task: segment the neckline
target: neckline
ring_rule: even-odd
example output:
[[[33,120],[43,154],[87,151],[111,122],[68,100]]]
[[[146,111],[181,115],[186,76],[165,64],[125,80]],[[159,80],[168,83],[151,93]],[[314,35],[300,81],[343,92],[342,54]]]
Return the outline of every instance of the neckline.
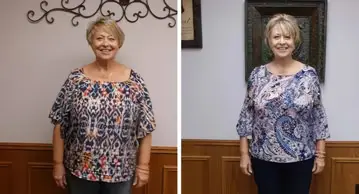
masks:
[[[111,84],[115,84],[126,83],[130,82],[132,78],[134,72],[132,68],[130,68],[130,74],[126,80],[122,81],[103,81],[91,78],[85,74],[83,67],[79,68],[78,69],[78,70],[83,77],[87,80],[93,83]]]
[[[308,66],[304,64],[302,68],[298,71],[296,73],[290,74],[275,74],[271,72],[268,68],[269,63],[265,64],[264,66],[266,73],[272,76],[284,78],[289,77],[293,77],[299,74],[304,71],[307,67]]]

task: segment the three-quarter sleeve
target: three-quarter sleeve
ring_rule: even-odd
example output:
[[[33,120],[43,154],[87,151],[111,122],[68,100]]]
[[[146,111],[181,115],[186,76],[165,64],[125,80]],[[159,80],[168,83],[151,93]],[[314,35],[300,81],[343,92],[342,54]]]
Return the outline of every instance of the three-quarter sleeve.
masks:
[[[329,132],[327,116],[325,110],[325,109],[322,103],[322,98],[320,84],[319,80],[317,75],[315,73],[315,76],[313,76],[312,86],[311,91],[312,89],[313,98],[312,119],[312,127],[315,137],[316,140],[326,139],[330,138],[330,132]]]
[[[72,89],[73,85],[71,80],[69,76],[61,87],[59,92],[52,106],[48,117],[50,118],[52,124],[57,125],[58,123],[61,127],[60,131],[61,135],[61,138],[65,138],[66,130],[68,129],[70,122],[70,117],[71,97]]]
[[[239,117],[236,127],[237,134],[241,137],[248,137],[252,135],[253,126],[254,118],[254,106],[253,97],[254,89],[255,75],[258,69],[259,68],[255,68],[251,73],[247,82],[247,88],[245,97],[244,101]]]
[[[139,115],[137,131],[137,138],[139,139],[143,138],[150,133],[154,131],[156,127],[156,123],[153,108],[152,102],[151,100],[149,91],[142,77],[140,79],[141,95],[140,104]]]

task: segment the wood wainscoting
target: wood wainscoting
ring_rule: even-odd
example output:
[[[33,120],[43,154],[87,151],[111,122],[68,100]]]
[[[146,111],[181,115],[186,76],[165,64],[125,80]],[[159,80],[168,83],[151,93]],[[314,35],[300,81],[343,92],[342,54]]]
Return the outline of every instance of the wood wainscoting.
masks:
[[[48,144],[36,144],[14,143],[0,143],[0,194],[65,194],[65,191],[56,187],[55,183],[52,178],[52,147]],[[134,190],[133,194],[177,194],[177,151],[176,147],[153,147],[151,157],[151,171],[149,184],[142,188]]]
[[[256,194],[256,187],[253,178],[243,175],[240,170],[239,161],[239,141],[207,140],[191,140],[182,140],[182,178],[182,194]],[[311,189],[311,194],[356,194],[355,190],[356,184],[359,184],[359,142],[327,142],[327,154],[325,170],[321,174],[313,176],[313,181]]]

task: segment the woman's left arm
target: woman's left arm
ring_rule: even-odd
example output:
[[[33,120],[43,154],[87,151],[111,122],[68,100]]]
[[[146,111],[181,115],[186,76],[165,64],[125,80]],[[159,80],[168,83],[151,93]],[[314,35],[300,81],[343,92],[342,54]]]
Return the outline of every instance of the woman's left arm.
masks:
[[[149,166],[150,161],[152,142],[152,134],[148,134],[140,140],[139,152],[138,163],[136,169],[136,174],[135,179],[133,185],[138,188],[143,186],[148,183],[149,179],[150,169],[150,164]]]
[[[322,96],[321,92],[320,83],[317,75],[315,73],[314,79],[312,83],[313,100],[313,104],[312,115],[313,123],[312,127],[313,127],[316,144],[316,151],[315,155],[316,155],[315,163],[313,169],[314,174],[320,173],[324,168],[325,162],[325,147],[326,139],[330,138],[330,134],[328,126],[328,121],[324,106],[323,105],[322,100]]]
[[[317,151],[316,156],[318,157],[322,157],[324,160],[325,155],[326,151],[325,153],[326,141],[323,139],[319,139],[321,140],[317,140],[316,143],[316,153]]]
[[[139,120],[137,128],[137,138],[140,142],[139,149],[139,153],[137,166],[136,171],[136,178],[134,184],[137,187],[141,187],[147,184],[149,178],[150,164],[149,166],[151,153],[152,143],[152,133],[156,127],[156,123],[153,110],[152,103],[149,92],[145,84],[143,79],[141,77],[140,81],[141,95],[140,103]]]
[[[138,168],[146,170],[150,170],[148,169],[149,167],[150,159],[152,143],[152,134],[148,134],[140,141],[139,152],[138,164]]]
[[[313,100],[312,117],[313,127],[315,138],[317,142],[317,148],[320,149],[324,149],[325,145],[324,141],[329,138],[330,138],[330,135],[328,125],[328,120],[325,109],[322,102],[322,94],[319,80],[317,76],[314,76],[314,79],[312,83]]]

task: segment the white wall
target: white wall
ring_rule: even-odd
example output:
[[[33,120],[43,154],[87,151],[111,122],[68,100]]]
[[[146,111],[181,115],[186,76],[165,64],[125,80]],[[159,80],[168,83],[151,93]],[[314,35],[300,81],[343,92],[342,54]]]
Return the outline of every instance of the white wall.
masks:
[[[85,19],[79,18],[79,26],[73,27],[71,23],[72,15],[61,12],[51,14],[55,19],[55,24],[48,25],[44,20],[37,24],[32,24],[27,21],[26,14],[30,9],[35,10],[36,15],[40,16],[40,0],[12,0],[0,2],[0,41],[1,45],[0,60],[1,65],[0,74],[0,142],[18,142],[47,143],[51,142],[52,127],[47,117],[52,104],[59,90],[70,70],[91,62],[94,58],[93,54],[86,42],[85,33],[88,22],[96,18]],[[167,23],[171,20],[156,20],[150,14],[146,19],[142,19],[137,23],[128,23],[124,20],[119,23],[126,34],[126,38],[123,48],[119,51],[118,60],[138,71],[145,79],[151,94],[155,110],[158,127],[153,137],[153,144],[160,146],[175,146],[177,141],[176,120],[177,116],[176,103],[176,92],[177,32],[176,28],[169,28]],[[151,6],[158,15],[164,15],[162,9],[164,5],[162,0],[149,0]],[[88,14],[96,8],[98,1],[87,1],[86,5]],[[61,0],[50,0],[48,7],[52,8],[60,5]],[[167,0],[168,4],[177,9],[176,0]],[[73,0],[69,2],[74,5],[82,1]],[[135,11],[139,7],[133,6]]]
[[[203,43],[205,47],[201,50],[182,50],[182,57],[182,138],[215,139],[238,139],[235,127],[245,94],[244,67],[244,0],[222,0],[220,4],[215,0],[206,0],[202,2]],[[359,29],[358,24],[359,13],[357,9],[359,5],[359,1],[347,0],[329,0],[327,39],[326,76],[326,81],[323,87],[323,101],[327,111],[332,136],[331,140],[359,140],[359,135],[357,113],[359,109],[359,88],[357,84],[359,80],[357,76],[359,71],[358,57],[358,39]]]

